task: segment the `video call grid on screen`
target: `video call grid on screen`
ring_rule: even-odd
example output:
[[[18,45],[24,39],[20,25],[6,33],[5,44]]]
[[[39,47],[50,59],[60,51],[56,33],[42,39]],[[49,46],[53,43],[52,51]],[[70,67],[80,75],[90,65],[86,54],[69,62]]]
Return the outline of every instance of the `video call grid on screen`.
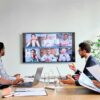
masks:
[[[26,63],[54,63],[71,62],[75,62],[75,32],[26,32],[28,33],[23,33],[23,62]]]

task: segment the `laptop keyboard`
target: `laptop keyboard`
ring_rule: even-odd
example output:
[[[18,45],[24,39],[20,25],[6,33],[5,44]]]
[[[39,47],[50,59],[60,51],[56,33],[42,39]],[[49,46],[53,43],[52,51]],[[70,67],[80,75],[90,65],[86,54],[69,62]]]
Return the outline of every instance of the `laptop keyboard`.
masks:
[[[23,87],[32,87],[33,83],[34,82],[25,82],[20,84],[16,85],[18,86]]]

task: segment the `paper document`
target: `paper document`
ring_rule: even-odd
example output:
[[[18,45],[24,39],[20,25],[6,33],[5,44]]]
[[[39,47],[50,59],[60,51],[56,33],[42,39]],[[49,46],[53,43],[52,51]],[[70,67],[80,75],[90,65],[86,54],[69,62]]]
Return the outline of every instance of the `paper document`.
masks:
[[[80,85],[81,85],[87,88],[95,91],[100,93],[100,88],[96,87],[93,83],[91,79],[90,79],[83,73],[82,72],[79,78],[79,81]]]
[[[87,68],[90,73],[99,81],[100,81],[100,65],[95,65]]]
[[[17,88],[14,92],[14,96],[43,96],[47,95],[46,90],[43,88]]]

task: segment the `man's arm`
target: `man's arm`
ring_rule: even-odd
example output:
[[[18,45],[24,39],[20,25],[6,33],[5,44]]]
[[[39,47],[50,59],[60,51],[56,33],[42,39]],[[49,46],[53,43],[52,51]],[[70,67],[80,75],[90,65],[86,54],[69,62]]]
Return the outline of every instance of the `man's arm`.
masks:
[[[79,84],[78,80],[74,80],[70,75],[66,77],[69,77],[65,80],[61,80],[62,83],[67,84],[79,86],[81,85]]]
[[[69,75],[68,74],[67,79],[63,80],[60,80],[62,83],[67,84],[75,85],[75,80]]]
[[[0,78],[0,84],[4,85],[8,84],[12,84],[12,81],[11,80],[7,80],[1,77]]]
[[[24,81],[24,80],[20,78],[21,79],[12,80],[14,81],[3,79],[5,78],[0,77],[0,84],[3,85],[7,85],[7,84],[11,85],[15,85],[19,83]]]
[[[69,68],[75,72],[75,74],[80,74],[81,72],[81,71],[76,69],[75,65],[72,63],[73,64],[69,64]]]
[[[94,85],[98,87],[99,89],[100,87],[100,82],[95,80],[93,80]]]
[[[76,70],[75,74],[80,74],[82,72],[80,70]]]
[[[9,76],[7,72],[6,73],[6,69],[2,66],[0,66],[0,76],[7,80],[16,80],[16,78],[14,77]]]

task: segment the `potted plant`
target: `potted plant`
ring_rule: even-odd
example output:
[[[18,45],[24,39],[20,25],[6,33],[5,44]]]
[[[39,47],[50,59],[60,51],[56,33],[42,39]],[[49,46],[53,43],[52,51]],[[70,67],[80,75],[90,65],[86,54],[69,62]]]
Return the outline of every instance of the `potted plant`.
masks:
[[[91,46],[91,53],[92,53],[95,58],[96,56],[96,58],[99,62],[100,64],[100,34],[99,36],[98,34],[97,39],[96,41],[86,40],[85,42],[89,43]]]

